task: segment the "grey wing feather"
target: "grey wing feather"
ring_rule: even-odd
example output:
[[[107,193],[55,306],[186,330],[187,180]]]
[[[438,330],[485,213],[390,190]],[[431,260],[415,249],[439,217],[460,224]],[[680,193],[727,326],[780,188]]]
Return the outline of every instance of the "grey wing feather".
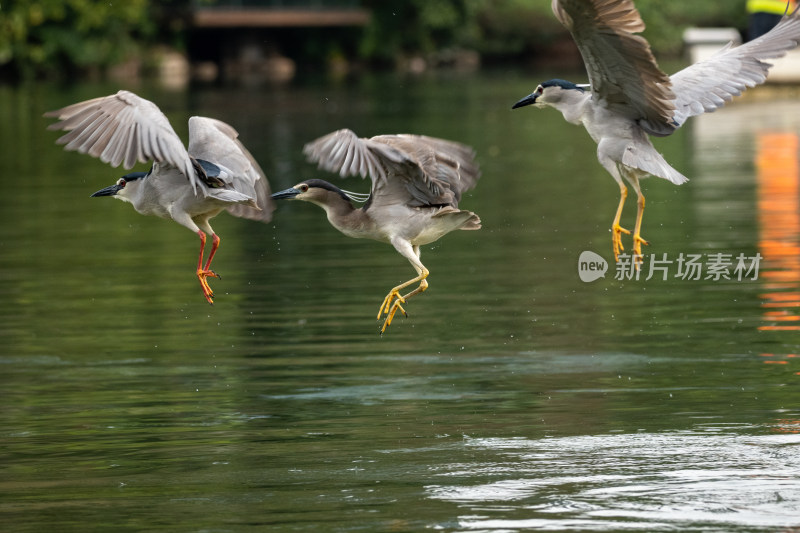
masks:
[[[320,168],[338,173],[342,176],[351,175],[369,176],[372,180],[371,203],[375,205],[400,203],[415,207],[451,205],[456,208],[462,192],[474,186],[480,174],[472,149],[464,145],[446,140],[416,135],[385,135],[368,138],[359,138],[350,130],[345,129],[334,132],[306,145],[304,152],[312,162],[318,163]]]
[[[480,176],[480,170],[474,159],[474,151],[468,146],[451,141],[426,136],[401,134],[381,136],[372,138],[373,141],[387,144],[407,155],[406,172],[402,173],[407,180],[406,187],[417,201],[411,205],[449,205],[457,207],[463,192],[474,187]]]
[[[57,140],[57,144],[64,144],[66,150],[89,154],[115,167],[121,164],[127,169],[132,168],[137,161],[145,163],[151,161],[170,164],[180,170],[196,189],[197,181],[188,152],[166,117],[155,104],[128,91],[122,90],[115,94],[78,103],[45,114],[46,117],[54,117],[61,120],[48,126],[48,130],[60,130],[69,132]]]
[[[631,0],[552,0],[552,9],[558,20],[571,32],[585,63],[593,94],[597,100],[605,101],[609,108],[634,120],[639,120],[655,129],[676,129],[672,123],[674,95],[670,87],[670,79],[658,66],[647,41],[637,34],[645,29],[645,25]]]
[[[648,140],[645,132],[641,130],[634,130],[634,142],[627,145],[622,157],[621,161],[624,165],[644,171],[648,174],[666,179],[677,185],[679,185],[689,180],[685,176],[673,168],[653,146]]]
[[[796,10],[790,15],[784,17],[772,30],[756,39],[737,47],[727,46],[709,58],[694,64],[678,72],[671,77],[674,90],[676,94],[675,122],[681,126],[687,118],[718,109],[747,89],[765,82],[769,68],[773,66],[763,60],[780,58],[800,43],[800,16]]]
[[[268,222],[274,210],[274,204],[270,196],[270,188],[265,174],[251,154],[238,139],[238,133],[231,125],[215,119],[195,116],[189,119],[189,146],[188,150],[192,157],[212,162],[223,168],[219,177],[226,185],[221,189],[211,188],[208,193],[224,201],[239,202],[227,207],[228,212],[239,217]]]
[[[406,160],[403,154],[383,144],[377,144],[368,139],[359,138],[355,133],[348,129],[342,129],[331,133],[305,145],[304,153],[311,162],[318,163],[319,168],[329,171],[338,173],[343,177],[351,175],[359,175],[364,178],[369,177],[373,180],[386,178],[385,162],[400,163]]]

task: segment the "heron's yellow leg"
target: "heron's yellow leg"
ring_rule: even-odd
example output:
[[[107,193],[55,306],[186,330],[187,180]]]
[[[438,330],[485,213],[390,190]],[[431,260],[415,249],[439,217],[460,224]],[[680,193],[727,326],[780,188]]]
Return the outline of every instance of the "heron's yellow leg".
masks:
[[[639,192],[637,204],[637,214],[633,237],[633,248],[634,260],[638,268],[642,261],[642,245],[649,245],[648,241],[641,237],[640,233],[645,203],[645,197]]]
[[[408,315],[400,304],[400,300],[398,297],[394,302],[389,313],[388,313],[386,318],[381,328],[380,333],[382,335],[390,324],[392,320],[394,315],[398,309],[406,316]]]
[[[395,313],[399,310],[406,316],[408,316],[401,304],[406,302],[408,299],[417,294],[423,292],[428,288],[428,284],[425,278],[428,276],[429,272],[425,269],[422,274],[407,284],[411,284],[419,280],[419,286],[415,289],[407,294],[402,296],[398,293],[396,298],[387,311],[387,316],[381,329],[381,335],[391,323]]]
[[[378,312],[377,319],[380,319],[384,313],[388,313],[394,301],[401,301],[401,303],[405,303],[402,297],[399,293],[399,289],[403,288],[405,286],[399,286],[392,289],[387,295],[384,299],[380,307]]]
[[[395,298],[402,303],[405,303],[405,298],[413,294],[415,294],[419,291],[413,291],[404,297],[399,294],[401,290],[417,282],[423,281],[428,275],[428,271],[424,270],[420,275],[393,288],[384,299],[379,309],[377,319],[380,319],[383,314],[388,314],[390,311]]]
[[[621,234],[629,235],[630,231],[621,227],[620,222],[624,204],[627,197],[627,189],[624,184],[620,183],[620,200],[618,206],[612,225],[612,240],[613,250],[615,258],[615,262],[618,261],[618,257],[620,252],[624,251],[621,238]]]

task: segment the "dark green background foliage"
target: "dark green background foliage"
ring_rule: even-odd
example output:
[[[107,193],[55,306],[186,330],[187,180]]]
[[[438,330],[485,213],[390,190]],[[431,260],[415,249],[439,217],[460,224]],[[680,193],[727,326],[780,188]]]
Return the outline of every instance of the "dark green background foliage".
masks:
[[[534,61],[547,53],[551,42],[566,35],[553,16],[547,0],[365,0],[359,5],[372,11],[371,23],[365,28],[354,28],[336,32],[312,31],[291,34],[291,42],[277,43],[282,53],[290,56],[301,54],[302,60],[323,62],[337,55],[376,64],[390,64],[402,57],[433,54],[455,49],[475,50],[485,61],[530,59]],[[190,38],[191,30],[187,17],[194,4],[209,6],[224,4],[224,0],[204,0],[194,3],[189,0],[160,1],[146,0],[102,1],[90,0],[15,0],[0,2],[0,74],[29,78],[33,76],[63,76],[75,71],[94,72],[130,59],[146,60],[155,45],[165,44],[181,49]],[[725,2],[698,2],[694,0],[637,0],[636,4],[647,24],[645,35],[659,54],[676,55],[681,51],[681,34],[689,25],[745,27],[744,0]],[[344,2],[348,6],[358,6],[359,2]],[[273,2],[247,2],[268,5]],[[281,5],[292,5],[284,0]]]

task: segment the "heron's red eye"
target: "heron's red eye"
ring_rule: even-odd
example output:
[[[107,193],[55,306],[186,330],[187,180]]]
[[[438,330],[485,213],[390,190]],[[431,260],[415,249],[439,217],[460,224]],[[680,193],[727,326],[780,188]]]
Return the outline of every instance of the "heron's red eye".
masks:
[[[539,86],[536,91],[539,95],[540,94],[543,92],[543,87]]]
[[[302,193],[303,192],[307,192],[309,187],[305,184],[304,184],[299,187]]]
[[[126,183],[126,182],[124,179],[120,178],[117,183],[117,185],[123,188],[125,187]]]

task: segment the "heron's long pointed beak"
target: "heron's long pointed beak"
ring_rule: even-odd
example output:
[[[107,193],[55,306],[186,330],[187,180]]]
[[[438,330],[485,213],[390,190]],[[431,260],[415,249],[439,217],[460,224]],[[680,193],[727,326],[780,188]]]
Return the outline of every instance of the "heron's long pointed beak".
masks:
[[[511,107],[514,109],[522,107],[536,103],[536,100],[538,96],[536,93],[533,93],[523,98],[517,102]]]
[[[119,184],[114,184],[98,191],[92,194],[90,197],[113,196],[117,194],[122,188]]]
[[[303,192],[295,188],[289,188],[284,190],[277,192],[271,195],[271,198],[276,199],[292,199]]]

